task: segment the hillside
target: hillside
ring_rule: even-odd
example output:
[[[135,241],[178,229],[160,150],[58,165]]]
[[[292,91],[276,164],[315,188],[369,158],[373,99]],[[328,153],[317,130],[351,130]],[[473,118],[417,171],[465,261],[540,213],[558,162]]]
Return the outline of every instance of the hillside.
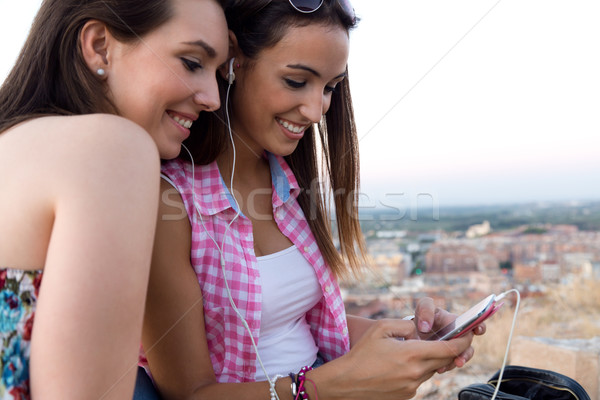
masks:
[[[376,232],[382,230],[403,230],[415,232],[424,232],[442,230],[447,232],[464,231],[470,226],[487,220],[495,231],[509,229],[524,225],[549,224],[565,224],[577,226],[580,230],[589,231],[600,231],[600,201],[588,201],[586,202],[540,203],[451,207],[435,209],[430,205],[411,210],[398,208],[368,209],[361,210],[360,219],[363,232]]]

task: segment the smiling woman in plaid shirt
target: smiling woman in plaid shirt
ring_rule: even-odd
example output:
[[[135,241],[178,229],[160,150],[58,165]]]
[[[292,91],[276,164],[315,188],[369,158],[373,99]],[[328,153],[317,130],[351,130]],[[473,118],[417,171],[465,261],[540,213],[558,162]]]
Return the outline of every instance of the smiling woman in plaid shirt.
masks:
[[[225,10],[231,32],[230,61],[221,69],[222,111],[205,116],[192,126],[192,136],[186,142],[192,153],[163,164],[162,198],[145,318],[141,361],[164,398],[331,399],[402,399],[412,397],[420,384],[434,374],[463,364],[473,356],[472,334],[445,343],[398,339],[417,339],[417,325],[411,321],[375,321],[346,315],[337,279],[358,272],[364,263],[364,246],[358,218],[358,146],[348,81],[349,31],[357,22],[351,5],[345,0],[230,0]],[[419,331],[426,332],[454,318],[439,309],[434,320],[434,306],[428,298],[417,306]],[[332,238],[325,186],[331,187],[340,246],[338,252]]]

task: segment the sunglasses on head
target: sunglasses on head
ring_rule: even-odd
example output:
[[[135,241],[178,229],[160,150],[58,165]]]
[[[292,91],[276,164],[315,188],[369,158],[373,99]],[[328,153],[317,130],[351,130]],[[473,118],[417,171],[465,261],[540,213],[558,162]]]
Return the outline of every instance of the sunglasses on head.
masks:
[[[298,11],[302,13],[311,13],[317,11],[323,4],[324,0],[289,0],[289,3]],[[336,0],[346,14],[350,16],[354,19],[356,19],[355,12],[351,5],[349,0]]]

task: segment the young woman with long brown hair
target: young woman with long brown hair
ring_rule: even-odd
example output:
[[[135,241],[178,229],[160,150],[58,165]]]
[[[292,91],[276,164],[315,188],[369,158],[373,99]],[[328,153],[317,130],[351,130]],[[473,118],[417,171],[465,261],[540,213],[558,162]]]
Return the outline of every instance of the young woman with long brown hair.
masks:
[[[190,135],[189,126],[202,111],[214,110],[220,105],[215,72],[227,55],[227,28],[221,4],[212,0],[44,0],[16,63],[0,89],[0,337],[2,344],[0,363],[0,398],[5,399],[132,399],[159,195],[159,158],[173,158],[179,154],[181,142]]]
[[[438,371],[462,365],[472,356],[471,335],[443,343],[418,340],[414,321],[374,321],[346,315],[337,279],[361,270],[364,248],[358,217],[358,146],[348,79],[349,31],[357,21],[347,0],[230,0],[224,8],[231,33],[230,60],[221,71],[222,97],[226,102],[218,113],[206,114],[196,127],[204,132],[186,142],[192,153],[163,164],[162,195],[149,289],[143,339],[147,359],[141,359],[164,398],[245,399],[283,398],[340,399],[402,399],[412,397],[420,384]],[[440,310],[435,318],[432,302],[422,301],[417,312],[424,331],[448,322],[453,317]],[[340,250],[335,244],[329,222],[334,214]],[[331,197],[333,210],[327,206]]]

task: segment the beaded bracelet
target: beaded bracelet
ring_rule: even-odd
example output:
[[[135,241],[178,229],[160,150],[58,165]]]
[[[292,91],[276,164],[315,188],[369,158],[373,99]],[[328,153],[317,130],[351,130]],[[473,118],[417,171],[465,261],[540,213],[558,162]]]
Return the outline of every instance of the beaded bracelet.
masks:
[[[305,367],[302,367],[297,376],[297,387],[298,393],[295,398],[297,400],[299,397],[303,400],[308,400],[309,398],[305,388],[306,376],[305,377],[306,372],[312,370],[312,367],[307,366],[303,366]]]
[[[279,399],[278,398],[275,388],[275,384],[278,379],[284,376],[280,375],[275,375],[274,377],[269,380],[270,399],[273,400]]]

